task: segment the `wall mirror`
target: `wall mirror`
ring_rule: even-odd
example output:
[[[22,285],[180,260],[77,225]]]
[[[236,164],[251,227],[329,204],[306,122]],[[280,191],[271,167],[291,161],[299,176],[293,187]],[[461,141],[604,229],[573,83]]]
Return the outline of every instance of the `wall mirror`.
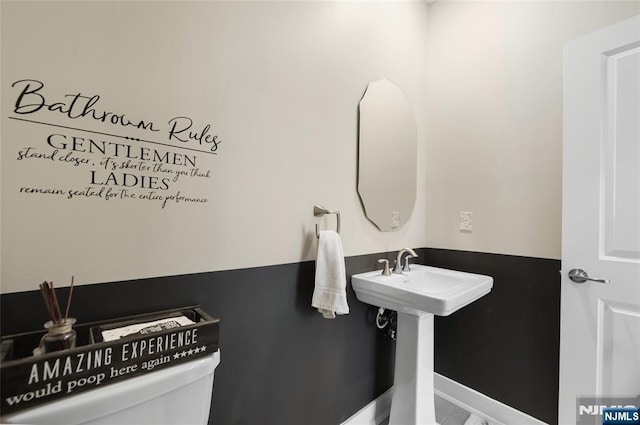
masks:
[[[399,230],[410,218],[416,200],[417,172],[417,131],[413,112],[400,87],[385,78],[369,84],[359,104],[358,188],[358,192],[367,218],[383,232]]]

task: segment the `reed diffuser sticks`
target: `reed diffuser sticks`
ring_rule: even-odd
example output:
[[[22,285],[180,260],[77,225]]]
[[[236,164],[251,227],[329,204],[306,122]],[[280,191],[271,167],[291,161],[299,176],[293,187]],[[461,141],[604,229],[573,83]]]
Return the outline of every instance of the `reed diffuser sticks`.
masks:
[[[72,276],[64,317],[62,315],[53,282],[48,282],[46,281],[39,285],[47,311],[53,324],[63,324],[69,317],[69,311],[73,294],[74,276]]]
[[[71,282],[68,296],[66,309],[65,312],[65,319],[68,319],[69,315],[69,310],[72,296],[73,292],[74,282],[74,276],[71,277]]]
[[[47,331],[42,337],[38,346],[33,351],[34,355],[38,355],[63,350],[74,348],[76,345],[77,334],[73,327],[77,319],[69,317],[69,312],[73,291],[74,277],[72,276],[68,294],[66,308],[63,316],[53,282],[46,281],[39,285],[47,311],[51,320],[45,323],[44,327]]]

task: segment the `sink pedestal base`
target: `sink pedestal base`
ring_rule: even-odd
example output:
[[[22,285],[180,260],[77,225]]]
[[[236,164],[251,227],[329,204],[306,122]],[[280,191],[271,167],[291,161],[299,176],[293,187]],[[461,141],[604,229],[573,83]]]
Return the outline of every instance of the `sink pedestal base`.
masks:
[[[435,417],[433,368],[434,364],[434,314],[425,313],[418,316],[397,312],[397,335],[395,364],[394,387],[390,416],[389,425],[436,425]]]

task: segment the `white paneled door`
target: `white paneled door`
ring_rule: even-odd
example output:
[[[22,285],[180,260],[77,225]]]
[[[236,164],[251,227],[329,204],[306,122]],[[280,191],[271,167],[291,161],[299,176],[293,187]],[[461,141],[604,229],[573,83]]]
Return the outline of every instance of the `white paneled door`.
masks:
[[[588,398],[602,397],[602,405],[616,399],[625,402],[640,395],[640,15],[567,43],[564,52],[564,120],[562,268],[559,425],[603,424],[588,402]],[[574,282],[569,275],[570,271],[577,275]]]

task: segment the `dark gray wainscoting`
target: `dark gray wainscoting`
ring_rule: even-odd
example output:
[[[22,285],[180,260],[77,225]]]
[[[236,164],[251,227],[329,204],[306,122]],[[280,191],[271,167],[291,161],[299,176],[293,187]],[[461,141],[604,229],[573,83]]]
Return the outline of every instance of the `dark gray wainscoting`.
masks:
[[[357,301],[350,284],[347,285],[350,314],[326,320],[310,306],[314,283],[315,261],[283,265],[79,286],[74,291],[72,315],[84,323],[171,308],[198,304],[211,315],[220,319],[221,364],[216,369],[210,422],[219,425],[338,425],[392,386],[395,344],[376,329],[374,322],[376,309]],[[39,290],[0,296],[2,336],[40,329],[47,318]],[[375,269],[377,259],[386,255],[376,254],[346,258],[347,275]]]
[[[220,320],[221,363],[216,371],[210,422],[219,425],[338,425],[392,386],[395,343],[374,327],[376,308],[358,302],[351,287],[347,285],[350,314],[331,320],[324,319],[310,305],[314,281],[315,261],[282,265],[78,286],[74,292],[72,315],[83,323],[196,304]],[[448,317],[437,317],[435,324],[435,369],[438,373],[551,424],[557,421],[560,283],[559,273],[560,261],[439,249],[420,249],[418,263],[491,275],[495,279],[493,291],[489,295]],[[0,295],[0,324],[3,335],[37,330],[47,319],[39,290]],[[395,259],[395,252],[346,258],[347,275],[376,269],[378,258]]]
[[[427,249],[421,251],[423,263],[434,266],[494,276],[494,286],[491,293],[448,317],[435,317],[435,371],[455,381],[550,424],[557,424],[558,404],[560,322],[560,260],[556,260],[449,250]]]

